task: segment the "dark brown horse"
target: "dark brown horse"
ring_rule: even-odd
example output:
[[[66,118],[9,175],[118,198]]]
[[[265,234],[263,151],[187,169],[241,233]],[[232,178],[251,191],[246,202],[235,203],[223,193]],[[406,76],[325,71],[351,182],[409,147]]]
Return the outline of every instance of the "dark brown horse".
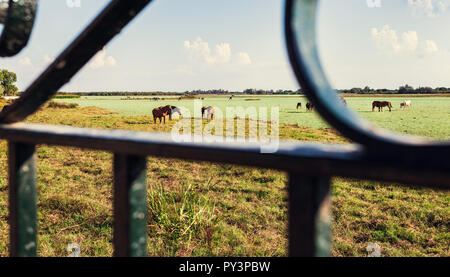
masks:
[[[154,122],[155,124],[158,117],[160,122],[160,124],[163,118],[165,124],[165,119],[167,115],[169,115],[169,119],[171,119],[172,113],[172,107],[170,105],[159,107],[158,108],[154,108],[152,111]]]
[[[298,104],[297,102],[297,106],[296,109],[300,109],[299,108],[301,109],[302,105],[300,101]]]
[[[381,112],[383,108],[384,107],[388,107],[390,112],[392,107],[392,106],[391,102],[385,101],[373,101],[372,106],[372,111],[374,111],[376,107],[377,109],[378,107],[378,111]]]
[[[308,111],[312,111],[314,109],[314,105],[312,103],[308,102],[307,101],[306,107]]]

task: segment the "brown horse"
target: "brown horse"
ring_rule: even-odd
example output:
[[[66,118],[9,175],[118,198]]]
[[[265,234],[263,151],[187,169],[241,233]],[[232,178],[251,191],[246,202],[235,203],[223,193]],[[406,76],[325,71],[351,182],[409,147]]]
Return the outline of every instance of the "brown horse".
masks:
[[[174,111],[173,110],[174,108],[178,108],[177,107],[169,105],[164,106],[158,107],[161,109],[166,110],[169,112],[167,113],[169,116],[169,120],[172,120],[172,115]]]
[[[345,106],[346,104],[347,106],[347,101],[341,96],[340,97],[341,99]]]
[[[297,102],[297,106],[296,109],[300,109],[299,108],[301,109],[302,105],[300,101],[298,104]]]
[[[156,125],[156,119],[159,118],[160,124],[163,118],[164,122],[165,124],[165,119],[168,114],[171,121],[172,113],[172,107],[169,105],[166,106],[158,107],[159,108],[154,108],[152,111],[154,122]]]
[[[385,101],[373,101],[372,106],[372,110],[373,112],[376,107],[377,107],[379,112],[381,112],[383,108],[384,107],[388,107],[390,112],[393,106],[392,106],[391,102]]]
[[[314,105],[312,103],[308,102],[307,101],[306,107],[308,111],[312,111],[314,109]]]

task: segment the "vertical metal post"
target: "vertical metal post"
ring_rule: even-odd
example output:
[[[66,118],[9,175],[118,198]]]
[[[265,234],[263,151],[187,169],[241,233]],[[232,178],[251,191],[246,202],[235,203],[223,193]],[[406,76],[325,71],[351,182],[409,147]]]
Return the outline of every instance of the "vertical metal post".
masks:
[[[146,234],[147,212],[146,189],[146,157],[134,156],[129,155],[115,154],[114,158],[114,255],[116,257],[125,257],[129,256],[134,257],[147,256]]]
[[[330,188],[330,178],[326,176],[306,176],[295,173],[290,173],[288,186],[289,200],[289,220],[288,224],[289,238],[289,256],[298,257],[321,256],[330,256],[331,234],[331,212],[329,192]]]
[[[8,146],[9,180],[9,210],[10,232],[10,257],[35,257],[37,254],[37,239],[36,190],[36,158],[35,145],[18,143],[9,141]]]

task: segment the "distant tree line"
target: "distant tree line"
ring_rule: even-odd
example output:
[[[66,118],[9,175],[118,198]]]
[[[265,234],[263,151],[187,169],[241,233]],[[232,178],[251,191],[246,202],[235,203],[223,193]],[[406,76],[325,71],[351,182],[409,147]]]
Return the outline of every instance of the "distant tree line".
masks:
[[[300,89],[295,91],[291,90],[276,90],[250,89],[246,89],[242,91],[230,91],[222,89],[218,89],[202,90],[194,90],[182,92],[128,92],[124,91],[112,92],[58,92],[59,95],[70,94],[70,95],[91,96],[151,96],[166,95],[183,96],[190,95],[190,96],[207,94],[222,95],[247,94],[260,95],[281,95],[298,94],[302,94],[302,91]]]
[[[88,96],[149,96],[166,95],[171,94],[169,95],[174,95],[181,96],[186,94],[182,92],[130,92],[126,91],[106,92],[97,91],[95,92],[58,92],[58,95],[62,95],[69,94],[67,95]]]
[[[54,98],[63,98],[83,96],[158,96],[163,95],[186,96],[192,96],[206,94],[214,94],[219,95],[223,94],[230,95],[237,94],[260,95],[292,95],[303,94],[302,89],[292,90],[285,90],[281,89],[277,90],[267,90],[261,89],[249,88],[242,91],[229,91],[224,89],[196,90],[181,92],[164,92],[160,91],[152,92],[145,91],[137,92],[124,91],[106,92],[102,91],[84,92],[58,92],[58,95]],[[429,87],[422,87],[414,88],[407,84],[396,89],[374,89],[367,86],[361,88],[341,89],[336,91],[341,93],[364,94],[443,94],[450,93],[450,88],[442,87],[433,88]],[[0,96],[12,96],[20,94],[19,90],[15,84],[17,81],[17,76],[16,74],[5,69],[0,69]]]
[[[286,95],[299,94],[303,94],[303,92],[299,89],[295,91],[291,90],[284,90],[280,89],[275,91],[276,90],[271,90],[253,89],[246,89],[242,92],[245,94],[262,95]]]
[[[356,88],[337,90],[341,93],[365,94],[441,94],[450,93],[450,88],[442,87],[433,88],[429,87],[421,87],[415,88],[407,84],[403,86],[401,86],[397,89],[392,90],[390,89],[373,89],[367,86],[363,88]]]
[[[62,95],[66,94],[85,96],[158,96],[163,95],[186,96],[186,95],[190,96],[210,94],[217,95],[232,95],[236,94],[257,95],[299,95],[304,94],[301,89],[295,90],[269,90],[249,88],[242,91],[230,91],[222,89],[200,90],[194,90],[182,92],[128,92],[124,91],[114,92],[57,92]],[[374,89],[367,86],[363,88],[340,89],[336,90],[340,93],[361,94],[441,94],[450,93],[450,88],[442,87],[433,88],[429,87],[422,87],[414,88],[406,84],[407,85],[401,86],[397,89]]]
[[[237,93],[235,92],[229,92],[228,90],[220,89],[212,89],[208,90],[199,90],[185,91],[185,94],[190,95],[207,94],[230,94]]]

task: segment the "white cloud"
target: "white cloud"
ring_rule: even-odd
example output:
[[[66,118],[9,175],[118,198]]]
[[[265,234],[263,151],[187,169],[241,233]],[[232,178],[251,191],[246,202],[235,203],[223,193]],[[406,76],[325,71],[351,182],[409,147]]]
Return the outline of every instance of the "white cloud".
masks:
[[[234,53],[230,44],[231,43],[223,42],[210,47],[209,43],[198,37],[197,39],[192,41],[186,40],[182,43],[187,54],[188,63],[177,66],[174,71],[176,73],[185,76],[196,76],[200,73],[203,74],[207,72],[214,74],[229,74],[238,70],[243,70],[243,68],[253,63],[248,52],[240,52]]]
[[[439,51],[438,50],[438,48],[435,42],[431,40],[427,40],[423,43],[422,50],[427,54]]]
[[[96,69],[104,67],[111,67],[116,66],[117,63],[114,57],[110,56],[107,56],[106,49],[104,48],[96,54],[89,63],[88,66],[88,67],[92,69]]]
[[[44,62],[47,63],[52,63],[54,60],[55,59],[51,57],[47,54],[45,54],[44,57]]]
[[[433,40],[426,40],[420,43],[418,35],[416,31],[409,31],[402,33],[400,39],[396,30],[390,28],[389,25],[385,25],[379,31],[376,27],[371,29],[371,35],[377,49],[383,52],[393,54],[409,53],[410,54],[417,54],[421,55],[433,53],[438,51],[438,48],[436,44]]]
[[[231,48],[229,43],[222,43],[220,44],[215,46],[215,51],[216,55],[215,55],[214,59],[216,63],[227,63],[230,61],[231,55]]]
[[[441,13],[444,13],[446,10],[447,9],[448,3],[444,3],[443,1],[439,1],[437,5],[438,9]]]
[[[413,16],[422,17],[424,16],[432,18],[444,13],[449,5],[449,1],[447,0],[408,0],[408,6]]]
[[[25,58],[21,58],[19,61],[19,64],[23,66],[33,66],[33,65],[30,58],[28,57],[23,57]]]
[[[191,41],[184,41],[184,47],[188,52],[189,56],[192,61],[197,61],[204,62],[211,65],[214,64],[218,64],[229,63],[231,56],[231,48],[229,43],[221,43],[215,46],[215,50],[213,54],[211,51],[208,42],[203,41],[203,39],[199,37],[195,41],[189,42]]]
[[[187,51],[190,60],[197,63],[203,63],[208,65],[227,64],[231,64],[246,65],[251,64],[251,60],[249,54],[245,52],[238,52],[235,56],[232,52],[231,45],[225,42],[218,44],[214,46],[214,50],[212,52],[208,42],[199,37],[194,41],[184,41],[184,47]]]
[[[248,53],[244,52],[239,52],[238,54],[237,52],[238,63],[242,65],[248,65],[252,63],[252,62]]]

